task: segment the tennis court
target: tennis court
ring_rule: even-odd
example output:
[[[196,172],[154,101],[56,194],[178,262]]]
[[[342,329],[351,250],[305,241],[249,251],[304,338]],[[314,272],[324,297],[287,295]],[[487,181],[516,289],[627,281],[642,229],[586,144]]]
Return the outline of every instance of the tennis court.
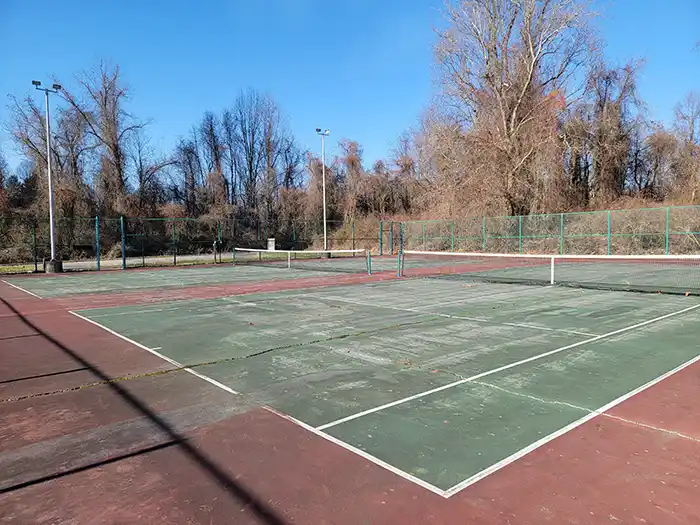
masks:
[[[666,450],[700,443],[698,419],[671,417],[671,412],[698,408],[689,398],[658,417],[655,409],[636,406],[634,416],[621,408],[677,379],[687,369],[698,375],[700,328],[700,300],[696,297],[692,261],[663,259],[664,266],[628,260],[608,271],[598,260],[563,260],[555,282],[564,286],[551,286],[554,261],[523,258],[461,259],[407,251],[400,279],[285,289],[283,280],[317,276],[314,269],[285,268],[291,257],[281,259],[281,269],[258,257],[255,265],[13,280],[9,283],[43,297],[64,297],[134,288],[145,294],[177,276],[178,286],[194,286],[213,279],[271,280],[279,289],[256,293],[163,301],[153,305],[144,300],[101,308],[72,309],[68,316],[86,330],[155,359],[160,365],[118,374],[116,383],[128,386],[149,379],[153,391],[170,378],[185,376],[214,392],[219,404],[235,406],[237,414],[259,406],[319,441],[318,455],[325,446],[351,456],[444,501],[474,502],[494,483],[503,485],[507,479],[518,480],[518,465],[529,465],[532,478],[546,471],[541,453],[565,446],[569,435],[616,425],[632,432],[645,431]],[[334,468],[322,462],[311,482],[325,486]],[[662,467],[648,448],[647,465],[659,479],[669,474],[653,470]],[[604,508],[627,508],[611,491]],[[397,259],[387,259],[378,266],[387,273],[396,271]],[[85,395],[104,387],[103,381],[79,386]],[[567,520],[599,524],[600,516],[573,516]],[[558,481],[564,486],[577,483],[574,468]],[[361,501],[363,519],[371,515],[376,501]],[[608,445],[624,450],[633,446],[609,435]],[[693,481],[676,474],[674,483],[685,490]],[[525,479],[511,482],[527,493],[534,489]],[[674,292],[654,294],[615,290],[620,282],[625,290]],[[430,513],[454,512],[429,503]],[[657,268],[657,282],[640,268]],[[365,486],[378,475],[365,472]],[[483,523],[501,523],[496,513]],[[280,476],[268,462],[267,475]],[[351,511],[346,523],[359,523]],[[488,506],[502,510],[495,498]],[[612,461],[614,455],[589,461]],[[391,522],[368,518],[366,523]],[[336,473],[351,480],[351,472]]]

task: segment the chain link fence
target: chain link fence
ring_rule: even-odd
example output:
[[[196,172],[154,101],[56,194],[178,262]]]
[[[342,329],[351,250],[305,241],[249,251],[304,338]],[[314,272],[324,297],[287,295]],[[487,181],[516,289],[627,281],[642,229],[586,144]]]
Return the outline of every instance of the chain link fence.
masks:
[[[648,254],[652,255],[691,254],[700,252],[700,206],[675,206],[671,207],[548,214],[439,220],[391,222],[382,223],[380,234],[380,251],[386,254],[396,253],[400,247],[413,250],[506,253],[609,255]]]

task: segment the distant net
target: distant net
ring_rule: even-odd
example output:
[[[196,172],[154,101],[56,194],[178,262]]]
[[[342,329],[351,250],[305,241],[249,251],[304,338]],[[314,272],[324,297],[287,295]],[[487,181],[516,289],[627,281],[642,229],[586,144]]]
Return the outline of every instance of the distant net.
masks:
[[[236,266],[256,266],[264,268],[280,268],[347,273],[371,273],[371,257],[369,252],[363,249],[347,250],[270,250],[250,248],[233,248],[233,261]]]
[[[542,285],[554,285],[595,289],[639,292],[700,295],[700,255],[657,256],[643,255],[553,255],[502,254],[414,251],[404,251],[399,259],[399,274],[408,277],[442,277],[451,279],[503,283]]]

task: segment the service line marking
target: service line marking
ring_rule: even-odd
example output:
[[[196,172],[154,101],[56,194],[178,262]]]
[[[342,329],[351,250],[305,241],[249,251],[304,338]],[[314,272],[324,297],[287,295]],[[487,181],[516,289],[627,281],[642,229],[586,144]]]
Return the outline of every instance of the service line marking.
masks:
[[[451,383],[409,396],[366,410],[336,420],[317,427],[320,431],[393,407],[471,382],[507,370],[575,348],[615,336],[627,332],[700,308],[700,303],[678,311],[667,314],[626,327],[561,347],[490,370],[465,378],[460,379]]]

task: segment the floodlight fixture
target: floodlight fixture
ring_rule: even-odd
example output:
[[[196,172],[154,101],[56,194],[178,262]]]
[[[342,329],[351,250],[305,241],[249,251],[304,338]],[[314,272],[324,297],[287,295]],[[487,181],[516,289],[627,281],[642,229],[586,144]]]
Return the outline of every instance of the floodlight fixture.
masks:
[[[35,87],[41,86],[41,82],[36,80],[33,80],[32,83],[32,85],[37,86]]]
[[[63,87],[59,84],[54,83],[52,86],[54,90],[61,90],[62,88]]]

